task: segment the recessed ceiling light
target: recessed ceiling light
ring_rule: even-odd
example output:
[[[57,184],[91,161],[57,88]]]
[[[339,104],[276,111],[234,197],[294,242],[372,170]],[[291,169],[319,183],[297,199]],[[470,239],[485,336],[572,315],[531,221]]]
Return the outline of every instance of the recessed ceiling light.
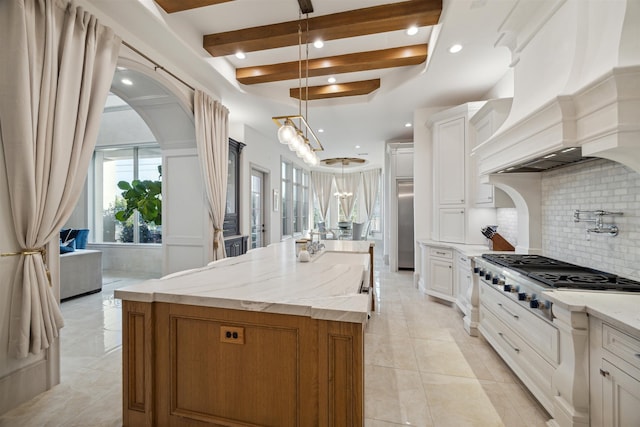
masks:
[[[452,53],[457,53],[461,51],[463,47],[459,44],[454,44],[449,48],[449,52]]]
[[[334,83],[336,82],[336,78],[334,77],[330,77],[329,79],[328,77],[328,82],[330,83]]]
[[[360,145],[356,145],[355,148],[358,149],[362,147]]]
[[[319,133],[323,133],[324,131],[325,130],[321,128],[319,129],[318,130]]]
[[[117,66],[117,70],[122,71],[127,70],[127,68],[122,66]]]
[[[416,35],[417,34],[419,30],[417,26],[411,26],[406,30],[406,34],[410,36]]]
[[[241,51],[237,51],[239,52],[236,52],[235,56],[237,57],[235,58],[241,59],[245,59],[246,57],[245,53]]]
[[[320,39],[316,39],[313,44],[315,48],[321,49],[324,45],[323,41]]]
[[[133,83],[130,79],[126,78],[124,78],[120,81],[124,84],[127,85],[133,85]]]
[[[410,128],[408,127],[412,127],[412,124],[411,123],[407,123],[406,122],[405,127]]]

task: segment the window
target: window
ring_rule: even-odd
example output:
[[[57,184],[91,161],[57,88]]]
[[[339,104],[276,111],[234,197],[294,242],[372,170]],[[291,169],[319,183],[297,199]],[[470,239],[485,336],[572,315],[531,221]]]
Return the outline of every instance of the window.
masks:
[[[281,200],[282,236],[288,236],[302,234],[309,226],[309,174],[304,170],[295,166],[291,163],[283,160],[281,170]]]
[[[122,148],[104,148],[96,149],[94,156],[94,227],[95,231],[94,238],[96,243],[112,242],[127,243],[161,243],[162,239],[161,226],[151,222],[145,222],[138,212],[124,222],[118,221],[114,215],[125,206],[125,200],[122,195],[122,190],[118,186],[118,182],[123,181],[130,183],[134,180],[161,181],[160,165],[162,160],[160,147],[155,144],[151,146],[138,146]]]

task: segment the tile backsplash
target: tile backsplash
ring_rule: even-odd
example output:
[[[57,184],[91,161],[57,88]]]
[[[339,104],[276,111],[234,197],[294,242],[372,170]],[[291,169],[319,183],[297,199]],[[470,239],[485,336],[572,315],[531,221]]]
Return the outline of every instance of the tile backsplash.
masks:
[[[618,163],[607,160],[599,159],[544,172],[542,176],[542,244],[543,254],[550,257],[612,273],[640,281],[640,174]],[[604,224],[616,224],[619,228],[619,236],[613,237],[606,234],[587,233],[586,229],[593,226],[593,223],[574,222],[573,215],[576,209],[583,210],[623,211],[623,216],[604,216]]]
[[[498,208],[496,211],[496,222],[498,226],[498,233],[515,247],[517,246],[518,224],[517,208]]]

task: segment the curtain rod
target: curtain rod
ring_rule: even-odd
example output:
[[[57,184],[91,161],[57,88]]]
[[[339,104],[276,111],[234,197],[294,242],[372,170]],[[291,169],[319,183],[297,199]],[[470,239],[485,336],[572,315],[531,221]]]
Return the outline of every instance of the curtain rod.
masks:
[[[190,89],[195,91],[195,88],[187,83],[183,80],[159,64],[148,56],[125,41],[123,39],[122,44],[124,45],[153,64],[155,68],[154,69],[155,72],[159,69],[163,71]]]

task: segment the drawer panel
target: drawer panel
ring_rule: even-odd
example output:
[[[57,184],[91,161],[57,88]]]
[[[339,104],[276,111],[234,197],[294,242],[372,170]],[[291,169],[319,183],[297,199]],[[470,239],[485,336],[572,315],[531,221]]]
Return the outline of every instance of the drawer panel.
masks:
[[[603,323],[602,338],[602,347],[640,370],[640,340],[616,329],[607,324]]]
[[[471,267],[470,258],[461,254],[457,252],[455,254],[456,268],[462,269],[466,270],[471,271]]]
[[[522,306],[496,289],[491,287],[482,281],[480,284],[480,301],[498,318],[505,323],[518,334],[521,338],[525,340],[550,362],[556,365],[559,363],[559,333],[556,327],[538,317],[529,311],[529,309]]]
[[[507,326],[503,323],[485,306],[481,304],[480,313],[480,330],[484,336],[532,393],[549,412],[553,412],[553,402],[554,390],[552,384],[552,377],[555,370],[554,366],[548,362]]]
[[[453,252],[451,249],[430,247],[430,253],[429,251],[431,257],[437,257],[449,259],[453,259]]]

